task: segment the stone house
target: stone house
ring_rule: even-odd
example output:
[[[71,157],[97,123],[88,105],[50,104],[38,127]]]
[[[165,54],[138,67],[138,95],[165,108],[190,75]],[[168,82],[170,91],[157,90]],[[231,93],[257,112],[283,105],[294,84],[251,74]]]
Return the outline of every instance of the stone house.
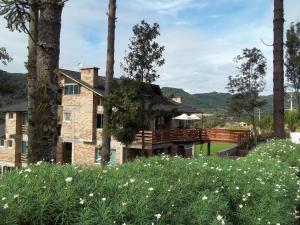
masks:
[[[83,68],[78,72],[60,69],[61,103],[58,107],[59,123],[60,135],[57,147],[56,161],[62,163],[70,163],[84,165],[100,164],[102,138],[103,116],[103,101],[105,78],[98,75],[98,68]],[[172,118],[182,113],[193,113],[198,111],[195,109],[173,101],[163,96],[158,85],[154,85],[157,95],[161,100],[160,104],[155,106],[155,113],[145,133],[147,156],[163,153],[174,154],[179,154],[185,156],[193,156],[193,145],[202,141],[199,129],[176,129],[178,125]],[[25,102],[19,104],[0,109],[0,112],[5,113],[5,126],[0,127],[0,168],[5,169],[15,167],[22,167],[26,166],[28,149],[27,142],[27,103]],[[141,133],[136,135],[136,141],[126,148],[119,142],[112,137],[111,144],[111,164],[120,164],[141,155]]]

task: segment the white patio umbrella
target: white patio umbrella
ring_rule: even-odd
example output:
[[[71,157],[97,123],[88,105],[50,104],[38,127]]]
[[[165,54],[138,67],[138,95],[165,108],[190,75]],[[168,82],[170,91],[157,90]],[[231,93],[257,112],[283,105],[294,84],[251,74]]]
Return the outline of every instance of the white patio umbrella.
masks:
[[[178,120],[191,120],[190,116],[188,116],[188,115],[184,113],[185,114],[182,114],[178,116],[173,118],[173,119]]]
[[[193,120],[189,117],[191,116],[188,116],[188,115],[184,113],[185,114],[182,114],[178,116],[173,118],[175,120],[183,120],[184,122],[184,127],[186,127],[186,121],[188,121]]]
[[[195,114],[193,114],[189,116],[191,120],[200,120],[200,118]]]

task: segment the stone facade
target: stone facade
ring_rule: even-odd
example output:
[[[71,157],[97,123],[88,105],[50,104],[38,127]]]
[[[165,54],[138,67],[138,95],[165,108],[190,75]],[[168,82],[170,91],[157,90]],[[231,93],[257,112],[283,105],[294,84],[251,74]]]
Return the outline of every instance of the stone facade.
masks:
[[[80,74],[73,71],[68,72],[75,73],[75,77],[64,75],[60,77],[60,84],[63,91],[62,94],[61,104],[58,108],[60,131],[60,136],[57,144],[56,161],[59,163],[69,163],[83,165],[95,165],[99,164],[99,154],[98,150],[102,144],[101,114],[103,114],[103,108],[102,104],[103,98],[101,91],[97,91],[99,83],[103,85],[103,79],[98,76],[98,68],[85,68],[80,70]],[[24,166],[24,154],[21,154],[22,141],[26,142],[28,138],[22,125],[22,115],[24,111],[7,112],[5,119],[5,145],[0,148],[0,168],[4,166],[17,167]],[[142,154],[140,144],[133,144],[126,148],[112,137],[111,144],[113,163],[121,164],[126,161],[131,160]],[[144,154],[150,156],[164,152],[173,155],[178,154],[178,145],[170,142],[153,146],[148,146]],[[171,129],[173,125],[171,117],[167,119],[158,117],[156,120],[150,122],[149,130],[164,129]],[[12,146],[8,148],[8,141],[12,141]]]

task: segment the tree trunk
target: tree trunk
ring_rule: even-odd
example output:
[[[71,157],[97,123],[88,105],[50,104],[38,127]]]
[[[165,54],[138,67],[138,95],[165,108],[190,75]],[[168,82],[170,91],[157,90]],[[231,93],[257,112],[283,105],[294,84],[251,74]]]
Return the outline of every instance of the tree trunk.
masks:
[[[273,100],[273,108],[274,134],[273,132],[274,137],[280,139],[285,138],[284,125],[284,77],[283,62],[284,64],[283,57],[283,37],[284,15],[283,0],[274,0],[274,18],[273,22],[274,30],[274,34],[273,57],[274,55],[273,65],[274,69],[273,74],[273,81],[274,85],[273,90],[274,95]]]
[[[114,62],[115,40],[115,34],[116,12],[116,0],[110,0],[109,2],[108,25],[107,48],[107,56],[106,69],[105,92],[105,96],[109,96],[111,92],[111,85],[113,80],[114,70]],[[111,113],[111,109],[107,107],[104,104],[104,113],[102,139],[101,165],[104,165],[108,163],[110,159],[110,151],[111,139],[109,129],[110,119]]]
[[[142,148],[141,150],[143,154],[143,156],[146,156],[145,143],[145,103],[143,98],[142,100],[142,113],[141,111],[142,115]]]
[[[57,1],[49,0],[40,0],[40,14],[38,26],[39,35],[38,36],[37,59],[37,77],[36,88],[38,95],[36,99],[36,110],[37,115],[35,123],[34,133],[35,137],[32,144],[33,154],[32,161],[43,160],[48,161],[55,160],[56,147],[58,136],[58,130],[57,121],[58,117],[57,113],[58,97],[58,76],[59,64],[60,42],[61,19],[62,9],[63,5],[59,5]]]
[[[296,93],[295,91],[297,102],[298,113],[300,116],[300,94],[298,90]]]
[[[36,95],[36,89],[35,85],[37,73],[36,75],[37,46],[38,34],[38,6],[34,0],[30,0],[30,7],[29,11],[30,17],[29,29],[28,52],[28,61],[27,65],[28,73],[27,77],[28,99],[28,150],[29,148],[28,157],[30,163],[34,161],[32,156],[35,150],[32,148],[34,138],[36,140],[34,133],[36,117],[35,109],[36,109],[35,103]]]

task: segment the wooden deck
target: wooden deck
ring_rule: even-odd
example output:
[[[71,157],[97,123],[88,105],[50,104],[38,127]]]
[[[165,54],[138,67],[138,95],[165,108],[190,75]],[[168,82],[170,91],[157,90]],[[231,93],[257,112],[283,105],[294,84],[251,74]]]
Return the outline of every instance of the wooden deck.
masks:
[[[248,138],[250,135],[249,131],[238,130],[220,129],[176,129],[172,130],[165,130],[149,131],[145,131],[145,145],[151,145],[167,143],[171,142],[176,143],[194,142],[198,143],[217,142],[235,143],[238,144],[244,139]],[[136,136],[134,143],[138,144],[142,142],[142,132],[139,132]]]

